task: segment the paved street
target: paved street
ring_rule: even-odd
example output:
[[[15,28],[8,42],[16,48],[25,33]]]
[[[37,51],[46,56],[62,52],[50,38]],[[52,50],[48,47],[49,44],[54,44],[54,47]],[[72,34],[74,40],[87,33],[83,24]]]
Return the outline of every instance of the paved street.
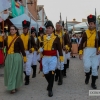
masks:
[[[0,78],[0,100],[52,100],[50,99],[55,100],[100,100],[100,96],[96,97],[89,97],[89,90],[91,90],[91,85],[90,87],[91,81],[91,79],[88,85],[85,85],[84,81],[85,77],[85,75],[83,71],[83,68],[82,61],[81,61],[77,58],[71,58],[70,67],[67,71],[67,78],[64,78],[64,82],[62,86],[58,86],[56,82],[54,84],[53,92],[54,96],[50,98],[47,94],[48,92],[46,91],[47,83],[45,79],[42,75],[42,73],[38,74],[38,71],[37,73],[37,77],[34,79],[31,78],[30,82],[31,81],[29,86],[27,86],[23,85],[19,90],[17,93],[13,94],[11,94],[7,91],[5,86],[4,85],[4,77],[1,75]],[[100,90],[100,76],[99,74],[99,78],[96,83],[97,85],[98,90]],[[2,74],[3,74],[3,68],[0,68],[0,74]],[[100,69],[99,72],[100,74]]]

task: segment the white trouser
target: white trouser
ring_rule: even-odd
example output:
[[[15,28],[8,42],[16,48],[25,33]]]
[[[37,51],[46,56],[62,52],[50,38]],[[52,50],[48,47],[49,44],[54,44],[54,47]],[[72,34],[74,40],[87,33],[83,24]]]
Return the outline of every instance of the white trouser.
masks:
[[[67,52],[63,51],[64,60],[64,64],[67,64],[67,60],[70,60],[70,52],[66,53]]]
[[[50,70],[51,71],[55,71],[57,63],[57,57],[55,56],[47,57],[49,56],[44,56],[42,59],[43,72],[44,74],[48,74]]]
[[[33,53],[29,53],[29,51],[25,51],[27,59],[27,61],[28,62],[24,63],[24,71],[26,71],[26,75],[30,75],[31,73],[31,67],[32,63]]]
[[[56,69],[63,70],[64,69],[64,65],[62,66],[61,67],[61,63],[59,59],[59,52],[57,50],[57,55],[58,59],[57,60],[57,64]],[[64,53],[63,56],[65,56]],[[64,52],[63,50],[62,52]]]
[[[32,64],[33,65],[37,65],[37,51],[34,51],[33,53]]]
[[[100,66],[100,54],[98,55],[96,56],[98,56],[99,64]]]
[[[92,75],[94,76],[98,76],[98,73],[97,68],[99,64],[98,57],[96,54],[96,48],[85,48],[84,51],[83,56],[84,70],[86,73],[90,72],[90,67],[92,67]]]

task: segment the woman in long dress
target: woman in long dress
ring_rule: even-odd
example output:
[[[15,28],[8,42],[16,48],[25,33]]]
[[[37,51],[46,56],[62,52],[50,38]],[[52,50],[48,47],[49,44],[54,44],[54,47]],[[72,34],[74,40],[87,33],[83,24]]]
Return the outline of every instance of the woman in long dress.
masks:
[[[77,56],[78,52],[78,39],[77,39],[75,34],[73,34],[73,37],[71,39],[72,47],[71,52],[72,58],[75,58]]]
[[[15,26],[11,26],[10,29],[10,35],[6,38],[5,43],[6,48],[7,46],[7,55],[5,60],[4,75],[4,82],[6,87],[7,85],[7,90],[11,91],[11,94],[15,93],[17,88],[21,87],[23,84],[23,60],[25,64],[26,60],[27,61],[25,52],[23,43],[21,39],[18,35],[18,31]]]

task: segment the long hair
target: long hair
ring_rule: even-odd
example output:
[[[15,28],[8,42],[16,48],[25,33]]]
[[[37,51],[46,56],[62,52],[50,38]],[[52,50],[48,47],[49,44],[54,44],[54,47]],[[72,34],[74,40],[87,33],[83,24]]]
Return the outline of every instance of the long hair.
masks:
[[[17,28],[13,25],[11,25],[10,28],[12,27],[16,28],[14,29],[17,30],[16,35],[19,36],[19,32]]]

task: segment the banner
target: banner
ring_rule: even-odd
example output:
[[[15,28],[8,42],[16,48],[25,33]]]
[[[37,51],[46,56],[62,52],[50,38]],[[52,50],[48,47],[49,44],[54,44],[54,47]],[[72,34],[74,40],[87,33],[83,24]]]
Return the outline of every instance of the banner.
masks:
[[[1,12],[11,7],[10,4],[11,3],[7,0],[0,0],[0,12]]]
[[[22,1],[16,0],[11,0],[11,6],[12,16],[14,17],[24,14],[25,9],[23,5],[22,6]]]

